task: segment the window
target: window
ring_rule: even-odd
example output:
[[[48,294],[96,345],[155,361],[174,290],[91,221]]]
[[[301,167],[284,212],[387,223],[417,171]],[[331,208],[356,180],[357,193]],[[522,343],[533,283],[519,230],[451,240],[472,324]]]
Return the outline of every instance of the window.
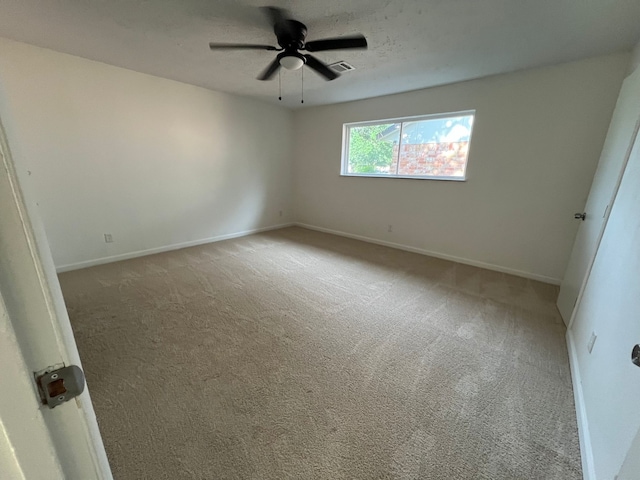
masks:
[[[475,111],[466,111],[453,113],[368,122],[351,123],[343,125],[343,142],[342,175],[451,180],[464,180]]]

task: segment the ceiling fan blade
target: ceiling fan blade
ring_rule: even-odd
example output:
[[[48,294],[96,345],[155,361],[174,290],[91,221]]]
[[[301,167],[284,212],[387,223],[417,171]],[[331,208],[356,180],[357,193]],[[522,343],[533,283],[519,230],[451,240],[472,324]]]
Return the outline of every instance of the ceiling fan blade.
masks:
[[[284,23],[291,18],[287,10],[272,6],[266,6],[261,8],[270,21],[272,26],[274,26],[277,24]]]
[[[332,38],[306,42],[304,49],[311,52],[341,49],[367,49],[367,43],[366,38],[362,35],[355,35],[353,36]]]
[[[279,69],[280,67],[279,58],[276,58],[273,62],[269,64],[267,68],[258,76],[258,80],[268,80],[272,78]]]
[[[237,44],[215,43],[208,43],[211,50],[239,49],[269,50],[272,51],[282,50],[270,45],[252,44]]]
[[[312,55],[306,54],[304,56],[306,60],[306,65],[315,71],[322,76],[327,80],[333,80],[340,76],[338,73],[332,70],[324,63]]]
[[[270,23],[277,35],[280,33],[292,37],[295,33],[291,24],[291,18],[289,12],[286,10],[278,7],[270,6],[261,7],[261,9],[269,19]]]

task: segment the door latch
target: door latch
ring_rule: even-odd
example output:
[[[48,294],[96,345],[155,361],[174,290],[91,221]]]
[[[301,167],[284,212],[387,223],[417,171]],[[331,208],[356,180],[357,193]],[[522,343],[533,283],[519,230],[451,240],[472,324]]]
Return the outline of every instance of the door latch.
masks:
[[[35,374],[35,378],[42,404],[47,406],[51,409],[69,400],[78,396],[84,391],[85,383],[84,373],[80,367],[73,365],[55,369],[50,368]]]
[[[575,219],[582,219],[580,220],[585,221],[586,217],[586,212],[582,213],[575,213],[574,216]]]

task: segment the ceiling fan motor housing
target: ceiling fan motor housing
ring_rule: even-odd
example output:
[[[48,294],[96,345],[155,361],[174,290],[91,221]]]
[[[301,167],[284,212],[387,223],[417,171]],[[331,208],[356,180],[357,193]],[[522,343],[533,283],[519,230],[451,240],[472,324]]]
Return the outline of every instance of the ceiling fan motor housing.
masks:
[[[288,19],[278,23],[273,27],[279,44],[284,50],[296,50],[304,48],[307,32],[307,26],[297,20]]]

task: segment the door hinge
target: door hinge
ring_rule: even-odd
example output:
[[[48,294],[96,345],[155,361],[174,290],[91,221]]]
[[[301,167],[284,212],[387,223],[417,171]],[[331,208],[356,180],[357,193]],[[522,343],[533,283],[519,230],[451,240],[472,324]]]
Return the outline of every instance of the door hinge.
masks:
[[[85,383],[85,377],[81,368],[75,365],[67,366],[52,366],[40,372],[35,372],[34,375],[40,397],[41,403],[47,406],[51,409],[78,396],[84,391]]]

